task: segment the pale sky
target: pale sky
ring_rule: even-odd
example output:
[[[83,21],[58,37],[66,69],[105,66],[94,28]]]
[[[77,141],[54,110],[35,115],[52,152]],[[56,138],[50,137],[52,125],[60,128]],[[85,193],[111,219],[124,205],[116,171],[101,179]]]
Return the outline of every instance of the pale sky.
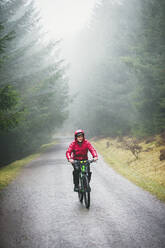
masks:
[[[95,4],[98,0],[36,0],[36,2],[40,8],[44,23],[45,27],[50,31],[53,36],[57,38],[57,36],[61,38],[62,38],[69,35],[73,35],[86,25],[87,25],[89,21],[91,16],[92,10],[93,9]]]

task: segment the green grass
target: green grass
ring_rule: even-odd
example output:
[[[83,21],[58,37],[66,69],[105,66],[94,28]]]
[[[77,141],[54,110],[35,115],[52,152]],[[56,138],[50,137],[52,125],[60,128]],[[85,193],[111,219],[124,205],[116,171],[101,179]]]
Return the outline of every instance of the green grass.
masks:
[[[150,160],[151,154],[153,157],[153,154],[149,153],[145,154],[145,162],[144,159],[144,155],[142,155],[136,162],[136,167],[134,163],[131,166],[127,163],[128,159],[128,151],[125,151],[118,148],[114,145],[112,148],[108,149],[105,148],[105,145],[106,141],[100,140],[101,141],[96,141],[95,140],[94,145],[103,157],[105,161],[106,162],[117,172],[138,186],[148,191],[159,199],[165,202],[165,184],[160,180],[159,179],[159,174],[155,176],[150,174],[152,169],[153,171],[153,166],[151,161]],[[146,163],[147,161],[150,165],[149,171],[147,171],[146,167]],[[161,171],[161,177],[163,173]],[[159,161],[156,163],[160,163]]]
[[[57,144],[59,142],[56,140],[52,142],[47,144],[43,144],[40,148],[40,151],[43,152],[47,151],[47,150]]]
[[[47,144],[42,145],[39,150],[39,153],[33,154],[27,157],[20,160],[14,162],[8,165],[1,168],[0,169],[0,190],[1,190],[7,186],[20,172],[22,167],[29,163],[40,156],[42,152],[43,153],[46,152],[48,149],[58,143],[56,139],[54,142]]]
[[[7,186],[19,173],[21,168],[25,165],[29,163],[36,158],[40,156],[39,152],[38,154],[34,154],[29,156],[25,158],[14,162],[9,165],[5,166],[1,168],[0,169],[0,190]]]

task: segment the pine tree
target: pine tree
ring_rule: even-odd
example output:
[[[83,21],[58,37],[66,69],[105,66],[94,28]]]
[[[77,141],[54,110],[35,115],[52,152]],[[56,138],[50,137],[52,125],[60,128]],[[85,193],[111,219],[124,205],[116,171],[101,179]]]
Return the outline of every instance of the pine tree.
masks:
[[[9,95],[8,101],[10,101],[9,110],[14,110],[17,118],[14,119],[10,116],[7,129],[7,124],[0,119],[0,148],[1,152],[0,157],[1,162],[6,163],[19,158],[36,150],[42,144],[49,141],[56,128],[61,126],[66,116],[67,86],[67,82],[65,78],[65,70],[63,61],[59,56],[59,42],[51,42],[46,35],[41,26],[39,11],[36,9],[33,1],[11,0],[1,5],[3,12],[0,22],[3,26],[2,37],[6,37],[0,44],[2,58],[3,62],[0,67],[0,95],[4,94],[4,89],[9,91],[3,96]],[[4,115],[7,115],[7,109],[3,109]],[[0,105],[4,106],[4,96]],[[12,35],[11,39],[7,38]]]

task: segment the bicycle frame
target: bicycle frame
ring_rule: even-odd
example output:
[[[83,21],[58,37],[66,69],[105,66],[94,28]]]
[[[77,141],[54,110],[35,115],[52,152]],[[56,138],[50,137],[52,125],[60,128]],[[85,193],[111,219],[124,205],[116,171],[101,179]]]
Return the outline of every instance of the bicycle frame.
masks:
[[[94,162],[94,160],[84,160],[80,161],[75,161],[74,164],[75,167],[80,170],[79,175],[79,189],[78,196],[81,203],[83,202],[83,197],[85,202],[86,208],[89,208],[90,204],[90,189],[88,177],[90,163]]]

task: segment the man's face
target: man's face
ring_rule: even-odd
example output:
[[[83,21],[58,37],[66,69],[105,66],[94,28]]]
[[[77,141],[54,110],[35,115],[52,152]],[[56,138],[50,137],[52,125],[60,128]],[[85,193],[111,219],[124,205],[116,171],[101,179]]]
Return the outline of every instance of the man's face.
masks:
[[[81,143],[82,142],[84,137],[82,136],[84,135],[81,135],[77,137],[77,141]]]

